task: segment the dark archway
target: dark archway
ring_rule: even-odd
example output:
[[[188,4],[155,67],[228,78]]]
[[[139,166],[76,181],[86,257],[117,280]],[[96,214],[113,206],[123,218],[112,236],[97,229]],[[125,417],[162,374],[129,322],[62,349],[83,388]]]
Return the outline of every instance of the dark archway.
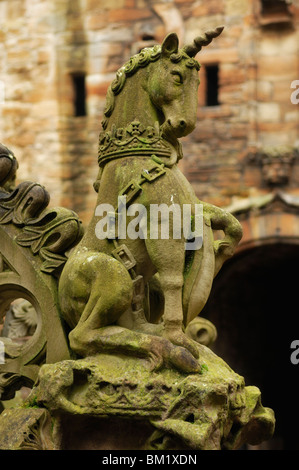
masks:
[[[214,323],[218,331],[218,338],[213,348],[216,354],[220,356],[238,373],[244,376],[247,385],[256,385],[261,389],[263,405],[272,408],[275,412],[277,422],[272,448],[299,450],[299,437],[298,424],[299,418],[298,383],[299,365],[292,364],[290,357],[292,352],[291,345],[292,341],[299,338],[299,285],[298,281],[299,245],[279,243],[273,243],[252,248],[235,255],[230,261],[225,264],[215,280],[210,297],[201,315]]]

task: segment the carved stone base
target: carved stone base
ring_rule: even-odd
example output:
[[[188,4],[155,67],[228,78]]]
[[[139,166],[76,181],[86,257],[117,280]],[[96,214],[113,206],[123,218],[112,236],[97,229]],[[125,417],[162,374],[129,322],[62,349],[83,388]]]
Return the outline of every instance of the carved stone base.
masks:
[[[68,360],[54,364],[41,366],[38,380],[29,397],[27,406],[40,408],[23,409],[38,423],[39,417],[48,412],[52,419],[52,427],[55,431],[48,448],[71,449],[132,450],[215,450],[240,448],[244,443],[255,445],[270,438],[274,430],[274,416],[273,411],[261,405],[260,391],[255,387],[245,386],[243,378],[232,371],[226,363],[205,346],[199,346],[201,361],[205,366],[201,374],[185,374],[170,368],[165,367],[158,371],[152,371],[149,360],[132,357],[102,354],[78,360]],[[17,413],[11,412],[11,418],[8,422],[2,412],[0,416],[0,448],[4,448],[7,438],[2,437],[8,433],[6,426],[13,429],[14,439],[9,448],[21,445],[23,428],[15,423],[20,419]]]

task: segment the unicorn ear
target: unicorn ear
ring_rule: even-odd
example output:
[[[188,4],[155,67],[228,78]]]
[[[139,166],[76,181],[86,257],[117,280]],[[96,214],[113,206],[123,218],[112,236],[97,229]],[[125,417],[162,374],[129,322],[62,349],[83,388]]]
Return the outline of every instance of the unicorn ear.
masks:
[[[176,33],[171,33],[167,35],[163,42],[161,47],[162,55],[165,55],[169,57],[171,54],[176,53],[178,52],[178,48],[179,42],[178,37]]]

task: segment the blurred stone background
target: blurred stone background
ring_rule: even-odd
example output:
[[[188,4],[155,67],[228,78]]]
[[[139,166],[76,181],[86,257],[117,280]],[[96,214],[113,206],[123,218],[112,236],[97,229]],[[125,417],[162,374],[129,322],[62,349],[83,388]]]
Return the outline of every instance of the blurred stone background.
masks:
[[[252,154],[264,147],[297,147],[299,140],[299,107],[291,103],[291,83],[299,77],[299,7],[283,0],[180,0],[174,1],[133,0],[0,0],[0,79],[2,83],[2,100],[0,110],[0,140],[14,151],[20,163],[19,178],[42,182],[51,193],[52,203],[67,206],[78,212],[86,224],[92,212],[95,200],[92,184],[97,172],[97,144],[106,92],[118,68],[141,48],[161,42],[168,32],[176,31],[183,45],[209,28],[224,24],[226,31],[197,57],[201,64],[199,98],[198,123],[194,132],[183,140],[184,154],[182,169],[193,185],[199,197],[217,205],[230,205],[233,198],[264,194],[267,190],[267,182],[263,177],[259,161],[252,161]],[[298,193],[299,165],[295,162],[289,184],[292,193]]]

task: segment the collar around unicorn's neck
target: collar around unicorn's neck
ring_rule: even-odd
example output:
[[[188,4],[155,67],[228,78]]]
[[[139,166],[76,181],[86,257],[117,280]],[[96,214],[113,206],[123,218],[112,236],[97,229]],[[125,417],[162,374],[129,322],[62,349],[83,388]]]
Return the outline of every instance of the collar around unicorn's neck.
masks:
[[[113,124],[111,130],[102,132],[99,137],[99,142],[98,163],[101,168],[108,162],[117,158],[130,157],[150,157],[154,154],[161,159],[166,166],[172,166],[183,156],[180,142],[176,138],[174,142],[169,142],[163,135],[163,130],[157,121],[153,126],[144,127],[138,120],[134,120],[125,128],[117,128]]]

